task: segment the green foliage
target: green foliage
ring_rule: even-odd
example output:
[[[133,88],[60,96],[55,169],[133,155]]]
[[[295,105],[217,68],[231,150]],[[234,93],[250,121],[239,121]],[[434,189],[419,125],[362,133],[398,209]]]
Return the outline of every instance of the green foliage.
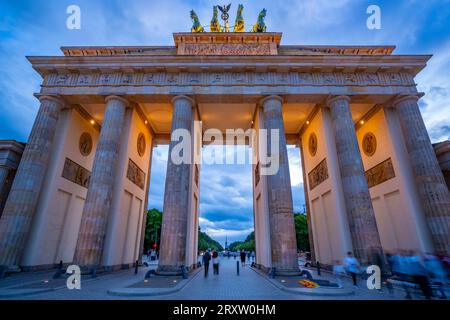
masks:
[[[204,232],[201,231],[199,226],[198,245],[198,250],[200,251],[204,251],[208,249],[208,248],[214,250],[219,251],[223,251],[223,248],[220,243],[213,239],[208,235]]]
[[[306,215],[302,214],[295,214],[294,217],[296,235],[297,245],[298,250],[310,251],[310,247],[308,233],[308,226],[307,219]],[[255,251],[255,232],[251,232],[244,241],[240,241],[234,242],[229,245],[229,251],[238,251],[242,250],[249,251]]]
[[[153,247],[154,243],[157,243],[157,250],[159,250],[160,246],[161,231],[162,219],[162,212],[156,209],[152,209],[147,212],[147,216],[145,232],[144,249],[145,254],[149,249]]]
[[[244,241],[240,241],[234,242],[229,245],[229,250],[232,251],[238,251],[242,250],[249,251],[255,251],[255,233],[253,232],[249,234]]]
[[[295,214],[294,216],[295,228],[296,232],[297,246],[298,250],[309,251],[310,251],[310,248],[308,232],[308,226],[307,219],[306,215],[302,214]]]

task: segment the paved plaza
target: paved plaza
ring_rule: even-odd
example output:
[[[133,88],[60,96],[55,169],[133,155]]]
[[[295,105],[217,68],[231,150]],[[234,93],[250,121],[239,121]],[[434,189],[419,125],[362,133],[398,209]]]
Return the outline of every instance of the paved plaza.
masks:
[[[115,296],[108,294],[108,290],[133,286],[144,281],[144,275],[149,269],[156,268],[156,263],[146,268],[140,268],[138,274],[134,274],[134,270],[130,269],[104,275],[99,275],[96,279],[82,278],[81,290],[68,290],[61,281],[57,287],[45,292],[21,296],[5,297],[1,299],[48,300],[93,300],[104,299],[175,300],[314,300],[336,299],[343,300],[349,299],[354,300],[404,299],[404,292],[399,288],[395,288],[391,295],[386,289],[381,292],[365,289],[365,282],[360,280],[360,288],[354,290],[354,294],[346,296],[324,296],[288,293],[276,287],[266,278],[262,276],[248,265],[244,268],[240,267],[240,275],[236,271],[236,260],[232,258],[222,258],[219,275],[213,275],[212,268],[205,279],[203,269],[191,276],[180,290],[172,294],[153,296]],[[53,273],[45,272],[20,274],[0,280],[0,290],[4,293],[9,291],[17,293],[16,289],[6,289],[16,286],[31,288],[38,288],[39,284],[51,278]],[[344,288],[353,290],[350,279],[344,279]],[[332,276],[326,272],[322,272],[320,279],[333,280]],[[412,299],[421,299],[420,292],[415,292]],[[315,278],[317,276],[314,270],[310,270]]]

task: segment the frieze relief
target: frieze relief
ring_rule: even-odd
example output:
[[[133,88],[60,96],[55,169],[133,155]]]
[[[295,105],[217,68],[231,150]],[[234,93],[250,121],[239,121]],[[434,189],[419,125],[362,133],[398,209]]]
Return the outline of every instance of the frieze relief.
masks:
[[[365,174],[369,189],[391,179],[395,178],[395,173],[393,165],[391,158],[390,158],[382,162],[381,162],[381,163],[366,171]]]
[[[322,183],[323,182],[329,177],[327,163],[325,158],[312,170],[308,174],[309,189],[312,190]]]
[[[269,43],[216,43],[212,44],[208,43],[197,43],[189,44],[185,43],[179,52],[179,54],[186,55],[230,55],[234,56],[239,55],[268,55],[272,54],[271,47]]]
[[[127,172],[127,178],[136,185],[143,190],[144,190],[145,182],[145,174],[143,170],[139,168],[139,166],[134,162],[130,159],[129,160]]]
[[[68,180],[85,188],[88,188],[91,175],[91,172],[80,165],[66,157],[65,161],[62,174],[62,177]]]
[[[342,72],[314,73],[292,72],[216,72],[212,73],[206,72],[201,73],[187,72],[155,72],[153,73],[112,73],[90,74],[77,73],[57,74],[51,74],[47,76],[44,82],[44,86],[55,86],[59,87],[76,86],[144,86],[148,85],[155,86],[178,86],[231,85],[235,86],[244,85],[286,85],[290,86],[294,85],[317,86],[415,86],[414,78],[410,74],[404,73],[389,73],[385,72],[371,73],[348,73]]]

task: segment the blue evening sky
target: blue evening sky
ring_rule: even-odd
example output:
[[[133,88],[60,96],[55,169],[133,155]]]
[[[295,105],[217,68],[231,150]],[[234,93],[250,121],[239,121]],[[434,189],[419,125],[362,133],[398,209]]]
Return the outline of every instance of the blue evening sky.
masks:
[[[20,0],[0,0],[0,139],[12,139],[26,141],[38,108],[38,102],[32,94],[39,91],[40,78],[25,58],[26,55],[61,55],[60,46],[81,45],[172,45],[172,32],[189,31],[192,24],[188,14],[192,8],[196,11],[203,25],[208,25],[212,15],[212,6],[219,3],[209,0],[192,1],[170,0],[110,0],[45,0],[30,1]],[[359,45],[397,45],[396,54],[434,54],[428,66],[416,79],[419,84],[419,90],[427,94],[421,101],[421,110],[433,142],[449,139],[450,130],[450,0],[405,0],[401,1],[349,0],[285,0],[281,1],[265,0],[241,0],[232,2],[230,21],[234,20],[237,5],[242,2],[245,6],[244,15],[247,25],[253,24],[260,10],[265,7],[268,11],[266,22],[269,31],[283,32],[282,44]],[[251,172],[249,165],[209,165],[202,168],[200,224],[209,234],[223,242],[227,234],[229,241],[243,239],[253,228]],[[162,209],[165,173],[167,161],[167,147],[161,146],[154,150],[149,206]],[[301,167],[298,149],[290,147],[289,158],[295,211],[301,211],[304,203]],[[81,7],[81,30],[66,29],[67,7],[73,4]],[[373,4],[381,8],[381,30],[370,30],[366,27],[367,7]]]

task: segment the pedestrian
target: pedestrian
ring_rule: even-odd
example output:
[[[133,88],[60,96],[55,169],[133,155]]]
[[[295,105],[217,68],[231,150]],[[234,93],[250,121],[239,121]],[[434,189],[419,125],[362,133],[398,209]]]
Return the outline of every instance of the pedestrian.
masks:
[[[430,285],[429,279],[427,271],[423,265],[421,257],[411,250],[407,258],[408,267],[410,274],[415,282],[420,288],[424,296],[427,300],[431,299],[433,295]]]
[[[219,266],[220,260],[219,255],[217,251],[213,251],[212,256],[213,270],[213,274],[215,275],[219,275]]]
[[[358,260],[353,256],[352,252],[349,251],[344,259],[344,265],[347,272],[351,275],[353,283],[353,288],[358,288],[357,281],[357,275],[359,272],[359,265],[360,267]]]
[[[156,259],[156,250],[152,249],[154,250],[151,250],[150,256],[150,260],[153,261],[157,260]]]
[[[447,273],[438,257],[432,254],[425,254],[424,261],[425,267],[431,279],[432,284],[436,286],[441,295],[440,299],[446,299],[447,297],[445,293],[445,287],[448,282],[448,278]]]
[[[245,267],[246,254],[244,250],[242,249],[240,253],[240,258],[242,267]]]
[[[334,262],[333,269],[333,273],[334,275],[339,288],[343,288],[343,282],[342,280],[345,275],[345,268],[338,259]]]
[[[211,259],[211,255],[208,248],[208,250],[204,253],[203,258],[203,263],[205,272],[204,275],[206,277],[208,276],[209,268],[209,263]]]
[[[382,252],[379,248],[375,247],[371,247],[369,251],[370,253],[369,261],[371,265],[374,265],[379,267],[380,269],[381,283],[387,287],[389,293],[392,294],[393,292],[393,288],[391,282],[387,281],[390,273],[388,269],[388,263],[386,262]],[[381,286],[378,290],[379,293],[382,293],[382,289]]]

